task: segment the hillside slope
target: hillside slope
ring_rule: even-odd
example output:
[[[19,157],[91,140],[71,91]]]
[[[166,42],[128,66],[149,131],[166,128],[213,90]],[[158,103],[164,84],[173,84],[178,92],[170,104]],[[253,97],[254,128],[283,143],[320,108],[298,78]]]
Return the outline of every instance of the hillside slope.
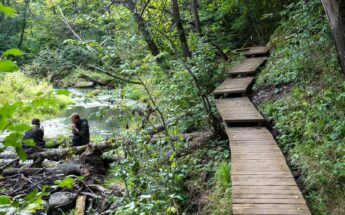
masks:
[[[307,5],[302,1],[291,6],[286,12],[289,18],[283,21],[270,39],[271,54],[265,68],[259,75],[254,86],[255,90],[253,100],[265,116],[272,120],[274,132],[281,147],[286,154],[290,163],[299,173],[301,183],[310,207],[314,214],[344,214],[345,208],[345,124],[344,120],[345,112],[345,76],[341,71],[337,59],[333,40],[320,1],[313,0]]]

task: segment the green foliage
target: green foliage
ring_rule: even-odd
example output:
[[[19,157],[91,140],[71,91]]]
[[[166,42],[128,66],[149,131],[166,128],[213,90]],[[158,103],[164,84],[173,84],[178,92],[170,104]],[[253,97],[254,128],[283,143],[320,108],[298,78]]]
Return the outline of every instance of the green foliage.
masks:
[[[16,10],[8,6],[6,6],[0,3],[0,12],[1,12],[8,16],[11,16],[15,14]]]
[[[212,214],[222,215],[223,214],[231,214],[231,188],[230,167],[228,161],[224,161],[218,165],[216,170],[214,179],[215,181],[215,185],[213,189],[211,191],[209,195],[210,200],[209,207],[210,205],[212,212],[213,210]]]
[[[21,56],[24,54],[18,49],[15,48],[7,50],[3,53],[3,56],[9,56],[7,55],[17,56]]]
[[[287,20],[283,22],[273,35],[270,44],[273,50],[265,68],[259,76],[255,86],[256,89],[263,86],[285,84],[292,82],[298,82],[302,84],[310,84],[310,82],[302,83],[310,78],[308,77],[321,78],[324,73],[331,73],[336,75],[340,69],[337,61],[335,49],[329,29],[327,20],[322,16],[323,10],[322,5],[320,1],[310,1],[306,7],[304,1],[300,1],[290,5],[285,13],[289,15]],[[326,55],[323,53],[330,53]]]
[[[0,72],[12,72],[16,70],[18,70],[17,64],[16,66],[11,60],[5,59],[0,59]]]
[[[30,193],[23,198],[11,198],[7,196],[0,196],[0,214],[8,214],[8,212],[17,213],[15,214],[24,213],[33,213],[43,209],[46,209],[47,204],[42,198],[48,195],[47,191],[46,193],[46,188],[44,187],[41,191],[35,190]]]
[[[230,187],[231,187],[230,174],[230,167],[228,163],[226,162],[222,162],[224,163],[220,163],[216,170],[215,176],[216,184],[216,185],[225,190]]]
[[[117,142],[119,148],[114,153],[119,153],[122,149],[125,154],[125,159],[118,164],[114,164],[109,175],[108,183],[119,180],[126,190],[126,196],[122,200],[118,199],[121,203],[121,207],[117,209],[116,214],[121,214],[160,213],[165,212],[169,214],[174,214],[181,209],[178,206],[186,197],[184,190],[183,180],[186,176],[186,166],[181,166],[175,156],[174,149],[183,149],[185,145],[181,142],[169,142],[165,138],[160,139],[154,144],[147,144],[147,137],[130,134],[126,138],[130,138],[135,144],[123,142]]]
[[[73,185],[75,181],[75,179],[71,177],[67,177],[62,180],[58,180],[54,181],[55,184],[62,188],[72,188]]]

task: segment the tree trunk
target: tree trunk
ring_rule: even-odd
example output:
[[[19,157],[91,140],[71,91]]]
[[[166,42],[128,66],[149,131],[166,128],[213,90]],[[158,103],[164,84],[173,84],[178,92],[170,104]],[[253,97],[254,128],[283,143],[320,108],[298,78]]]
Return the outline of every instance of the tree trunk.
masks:
[[[60,164],[58,167],[54,168],[15,168],[2,170],[1,175],[4,176],[19,174],[29,175],[33,175],[37,174],[42,171],[47,172],[49,172],[53,174],[62,174],[64,175],[75,174],[79,175],[81,173],[82,169],[82,165],[78,163],[62,163],[64,164]]]
[[[329,21],[329,24],[335,41],[337,53],[338,58],[343,72],[345,73],[345,35],[344,10],[344,6],[341,5],[344,3],[344,0],[321,0]]]
[[[197,0],[191,0],[191,11],[193,16],[195,29],[198,34],[199,32],[200,36],[202,32],[201,27],[198,11],[198,4]]]
[[[78,155],[79,155],[83,153],[87,150],[99,150],[103,151],[104,150],[110,149],[114,146],[110,143],[103,142],[105,143],[93,144],[89,144],[81,146],[71,147],[73,148],[57,149],[50,149],[46,151],[34,153],[27,156],[28,159],[36,159],[43,158],[41,159],[48,158],[46,159],[52,158],[56,158],[54,157],[61,158],[71,154]],[[17,155],[13,153],[9,154],[3,153],[4,154],[0,154],[0,159],[13,159],[17,158]]]
[[[185,31],[183,27],[182,21],[180,15],[178,4],[177,0],[171,0],[172,6],[172,11],[174,19],[175,24],[178,32],[180,42],[183,53],[183,56],[186,58],[191,57],[191,53],[190,53],[186,37]]]
[[[18,48],[21,48],[22,47],[23,39],[24,41],[24,36],[26,25],[27,13],[29,5],[29,0],[26,0],[25,2],[24,11],[23,18],[23,22],[21,31],[20,40],[18,44]]]
[[[139,31],[140,31],[144,38],[152,54],[152,55],[157,56],[160,52],[151,34],[148,30],[146,26],[146,22],[145,21],[139,13],[137,13],[134,2],[131,0],[126,0],[124,1],[123,2],[124,6],[128,8],[132,13],[135,20],[138,26]]]

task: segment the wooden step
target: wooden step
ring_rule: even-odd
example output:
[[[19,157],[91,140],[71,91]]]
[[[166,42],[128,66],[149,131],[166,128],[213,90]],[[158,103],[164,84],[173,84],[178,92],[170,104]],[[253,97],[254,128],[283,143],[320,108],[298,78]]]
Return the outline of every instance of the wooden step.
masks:
[[[264,118],[262,116],[256,109],[249,99],[246,97],[239,97],[241,98],[236,98],[220,99],[216,100],[216,104],[221,117],[223,121],[229,124],[234,123],[259,123],[264,122]]]
[[[258,68],[265,62],[267,58],[265,57],[257,57],[255,58],[248,58],[246,59],[241,63],[233,67],[228,73],[230,75],[246,75],[255,73]]]
[[[238,53],[241,53],[245,55],[247,57],[260,56],[264,56],[268,55],[269,49],[267,47],[263,46],[259,46],[257,47],[250,47],[242,49],[240,49],[234,50]]]
[[[245,78],[228,78],[219,86],[214,90],[213,94],[216,95],[222,95],[226,96],[228,95],[241,93],[243,95],[246,93],[247,89],[251,83],[252,83],[253,79],[252,77],[247,77]]]

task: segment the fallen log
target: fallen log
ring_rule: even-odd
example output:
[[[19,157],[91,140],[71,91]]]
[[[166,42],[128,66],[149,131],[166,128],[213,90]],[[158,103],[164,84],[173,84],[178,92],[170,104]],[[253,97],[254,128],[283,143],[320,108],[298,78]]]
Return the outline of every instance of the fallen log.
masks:
[[[94,144],[89,144],[81,146],[74,147],[62,149],[52,149],[27,155],[27,159],[28,159],[48,158],[46,159],[58,157],[59,158],[74,154],[75,155],[79,155],[83,153],[88,149],[89,150],[98,150],[103,151],[107,149],[109,149],[113,147],[112,143],[106,142],[102,142],[104,143]],[[17,155],[13,153],[2,153],[4,154],[0,154],[0,159],[16,159]]]
[[[94,85],[98,84],[99,86],[103,86],[107,85],[101,82],[102,81],[96,80],[96,79],[84,74],[81,74],[79,77],[87,81],[95,83],[94,84]]]
[[[64,163],[55,168],[17,168],[7,169],[3,170],[0,172],[2,176],[6,176],[19,174],[28,175],[35,175],[43,172],[50,173],[56,175],[60,174],[67,175],[73,174],[80,175],[82,172],[82,165],[77,163]]]

